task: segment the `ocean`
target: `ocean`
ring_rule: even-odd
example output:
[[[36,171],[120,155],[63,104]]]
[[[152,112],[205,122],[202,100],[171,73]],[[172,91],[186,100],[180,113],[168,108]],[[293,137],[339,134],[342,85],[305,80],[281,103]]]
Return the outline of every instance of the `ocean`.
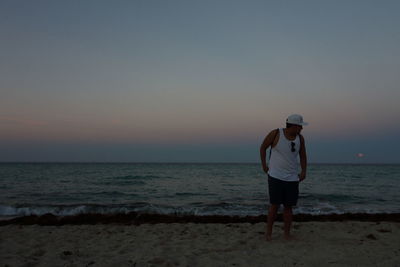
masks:
[[[31,215],[41,215],[49,213],[62,216],[92,213],[113,214],[134,212],[155,214],[256,216],[266,214],[268,205],[268,190],[267,177],[259,164],[237,163],[233,164],[163,163],[0,163],[0,217],[15,217]],[[400,213],[400,165],[365,165],[309,164],[307,179],[300,183],[300,193],[298,206],[294,208],[294,214],[313,214],[372,213]]]

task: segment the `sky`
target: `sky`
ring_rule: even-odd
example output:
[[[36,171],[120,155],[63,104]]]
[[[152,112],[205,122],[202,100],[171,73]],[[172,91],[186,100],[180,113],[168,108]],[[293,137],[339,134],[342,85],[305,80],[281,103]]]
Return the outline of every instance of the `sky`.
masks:
[[[400,104],[400,1],[263,1],[209,0],[83,1],[39,1],[0,0],[0,161],[133,162],[259,162],[259,147],[266,135],[273,129],[284,127],[287,116],[294,113],[302,114],[309,125],[303,128],[309,163],[400,163]]]

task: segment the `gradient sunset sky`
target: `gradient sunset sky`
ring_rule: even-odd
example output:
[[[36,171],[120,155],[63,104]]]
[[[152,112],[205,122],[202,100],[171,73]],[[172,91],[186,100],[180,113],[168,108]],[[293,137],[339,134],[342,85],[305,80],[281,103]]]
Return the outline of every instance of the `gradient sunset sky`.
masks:
[[[310,163],[400,163],[400,1],[193,1],[187,0],[133,1],[35,1],[1,0],[0,7],[0,161],[206,162],[259,162],[259,145],[269,131],[284,126],[286,117],[293,113],[302,114],[309,125],[303,129]]]

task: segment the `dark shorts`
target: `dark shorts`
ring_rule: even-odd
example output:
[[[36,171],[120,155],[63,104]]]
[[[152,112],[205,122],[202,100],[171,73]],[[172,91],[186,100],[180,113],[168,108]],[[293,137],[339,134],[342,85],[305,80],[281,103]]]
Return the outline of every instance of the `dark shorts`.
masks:
[[[299,182],[295,181],[293,182],[283,181],[272,177],[268,175],[268,186],[269,190],[270,204],[282,204],[288,206],[296,206],[297,204],[299,192]]]

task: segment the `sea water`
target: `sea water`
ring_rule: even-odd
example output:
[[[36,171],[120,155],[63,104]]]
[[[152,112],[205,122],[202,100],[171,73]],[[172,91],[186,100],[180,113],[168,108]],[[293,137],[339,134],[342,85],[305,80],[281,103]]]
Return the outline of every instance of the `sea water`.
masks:
[[[260,164],[240,164],[142,163],[0,163],[0,216],[16,216],[52,214],[57,215],[74,215],[84,213],[100,213],[107,214],[136,212],[187,215],[266,215],[269,201],[267,175],[263,172]],[[299,205],[294,209],[294,213],[317,214],[364,213],[400,213],[400,165],[325,165],[311,164],[308,167],[307,177],[300,185]]]

